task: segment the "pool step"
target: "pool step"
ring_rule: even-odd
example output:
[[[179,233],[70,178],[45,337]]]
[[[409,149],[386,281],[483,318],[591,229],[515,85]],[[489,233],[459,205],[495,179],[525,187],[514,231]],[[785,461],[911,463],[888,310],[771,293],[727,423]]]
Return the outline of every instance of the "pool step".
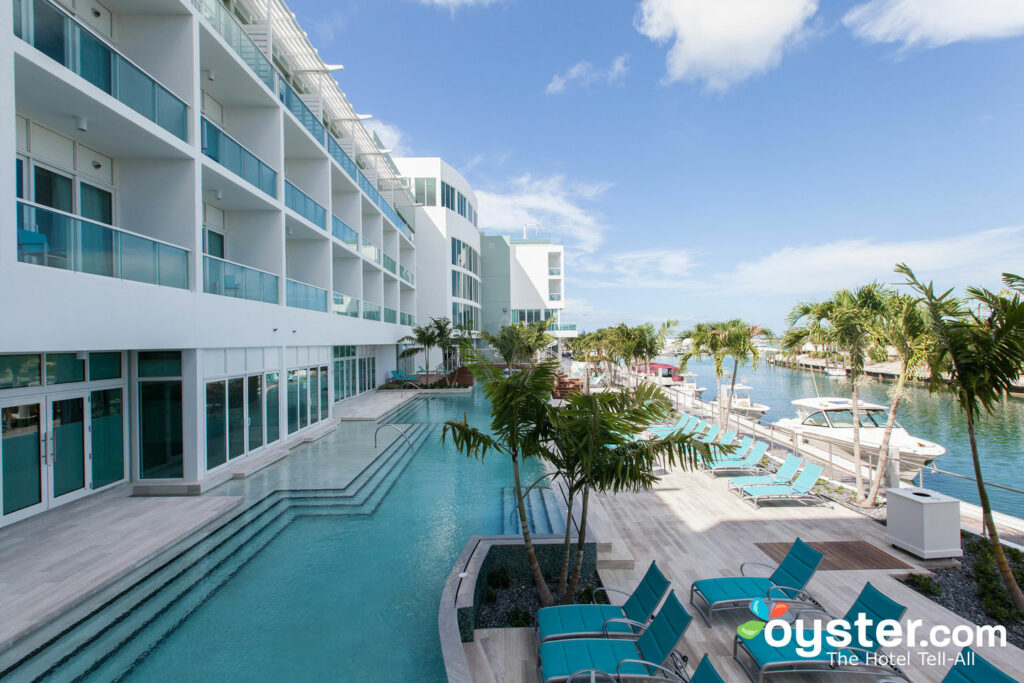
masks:
[[[400,436],[342,490],[276,491],[258,501],[210,535],[144,576],[132,577],[121,592],[109,595],[104,603],[89,611],[84,606],[54,626],[53,638],[0,675],[7,680],[48,680],[58,667],[60,680],[117,680],[124,676],[174,629],[297,517],[312,514],[342,516],[373,514],[426,439],[436,436],[436,425],[421,424],[406,430],[413,448]]]
[[[550,488],[546,487],[535,487],[527,494],[525,502],[528,526],[533,534],[559,534],[564,533],[564,520]],[[502,492],[502,535],[518,535],[522,533],[515,495],[513,487],[503,487]]]

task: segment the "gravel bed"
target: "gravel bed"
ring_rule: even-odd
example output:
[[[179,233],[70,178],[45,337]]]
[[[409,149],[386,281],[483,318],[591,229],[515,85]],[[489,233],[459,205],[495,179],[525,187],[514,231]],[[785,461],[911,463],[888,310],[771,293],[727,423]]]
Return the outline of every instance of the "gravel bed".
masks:
[[[497,596],[495,603],[487,604],[486,596],[481,599],[477,614],[476,628],[497,628],[510,627],[508,611],[515,608],[526,611],[529,615],[530,626],[536,626],[536,611],[541,608],[535,583],[531,580],[525,581],[514,581],[511,587],[494,589]],[[602,585],[596,572],[589,576],[581,576],[577,588],[577,600],[581,599],[581,594],[588,588],[592,589]],[[557,595],[557,582],[548,585],[553,595]],[[598,602],[608,602],[603,597],[603,593],[598,593]],[[484,596],[488,593],[485,587]]]

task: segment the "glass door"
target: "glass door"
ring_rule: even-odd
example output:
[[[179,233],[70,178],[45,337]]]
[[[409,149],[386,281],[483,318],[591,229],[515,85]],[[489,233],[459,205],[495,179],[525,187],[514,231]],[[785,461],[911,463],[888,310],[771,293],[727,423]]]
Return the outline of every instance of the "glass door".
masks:
[[[42,441],[44,410],[44,404],[41,400],[29,401],[0,403],[0,469],[3,522],[12,521],[41,512],[46,506],[44,449]]]
[[[47,486],[50,506],[62,504],[87,493],[88,463],[90,452],[88,434],[87,394],[47,397],[47,458],[48,480]]]

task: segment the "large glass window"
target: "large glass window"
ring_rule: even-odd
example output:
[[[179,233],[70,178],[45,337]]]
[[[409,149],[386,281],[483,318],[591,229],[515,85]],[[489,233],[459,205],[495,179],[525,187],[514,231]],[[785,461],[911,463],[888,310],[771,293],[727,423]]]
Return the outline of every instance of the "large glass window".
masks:
[[[309,397],[310,401],[309,412],[309,420],[310,424],[316,423],[319,419],[319,376],[316,368],[311,368],[308,375],[309,387]]]
[[[306,369],[301,369],[297,371],[298,377],[298,414],[300,428],[306,428],[309,424],[309,407],[308,384],[308,373]]]
[[[34,386],[40,386],[42,381],[41,362],[41,356],[37,354],[17,354],[13,355],[0,355],[0,389],[16,388]]]
[[[248,437],[248,449],[251,451],[263,445],[263,417],[262,394],[262,377],[258,375],[247,377],[247,384]]]
[[[119,388],[94,391],[91,394],[91,439],[92,457],[91,466],[92,478],[91,485],[94,490],[124,478],[124,440],[123,391]]]
[[[58,354],[46,354],[46,383],[49,385],[76,382],[81,382],[85,380],[85,360],[78,358],[76,353],[62,353]]]
[[[113,205],[112,192],[81,182],[80,186],[80,215],[87,219],[109,225],[113,222],[112,209]]]
[[[158,478],[183,478],[182,384],[180,380],[169,381],[147,381],[139,383],[139,405],[141,477],[145,479]]]
[[[25,405],[0,408],[0,423],[2,466],[3,514],[9,514],[42,502],[42,483],[40,465],[40,404],[34,403]]]
[[[266,419],[267,443],[272,443],[278,440],[280,436],[279,419],[279,382],[277,373],[270,373],[265,375],[266,405]]]
[[[140,377],[181,377],[181,353],[177,351],[150,351],[138,353],[138,372]]]
[[[245,402],[244,378],[239,377],[230,379],[227,384],[228,392],[228,454],[230,460],[245,454],[245,422],[244,418]]]
[[[111,379],[116,379],[121,377],[121,352],[89,353],[89,378],[91,381]]]
[[[328,366],[321,366],[319,371],[320,403],[320,419],[323,420],[327,418],[329,413],[329,397],[328,370]]]
[[[290,370],[287,374],[287,399],[288,433],[290,434],[299,430],[299,378],[297,370]]]
[[[436,178],[415,178],[415,202],[420,205],[427,206],[436,206]]]
[[[226,452],[227,437],[226,432],[226,386],[224,380],[206,383],[206,469],[211,470],[225,463],[227,459]]]
[[[73,183],[71,178],[39,166],[34,166],[34,199],[36,203],[69,213],[73,212]]]

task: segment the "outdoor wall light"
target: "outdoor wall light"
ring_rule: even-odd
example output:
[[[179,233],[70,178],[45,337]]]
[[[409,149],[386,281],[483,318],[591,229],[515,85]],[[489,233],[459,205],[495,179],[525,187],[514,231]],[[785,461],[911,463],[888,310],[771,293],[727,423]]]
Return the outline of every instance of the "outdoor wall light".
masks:
[[[94,160],[92,164],[93,169],[97,170],[101,168],[102,168],[102,164],[98,161]]]
[[[215,79],[215,75],[214,70],[210,69],[206,71],[207,75],[207,79],[210,81],[214,81]]]
[[[223,200],[223,194],[222,190],[216,190],[215,193],[215,199],[218,200]]]
[[[78,116],[75,121],[77,130],[84,132],[88,131],[88,125],[87,118],[83,116]]]

